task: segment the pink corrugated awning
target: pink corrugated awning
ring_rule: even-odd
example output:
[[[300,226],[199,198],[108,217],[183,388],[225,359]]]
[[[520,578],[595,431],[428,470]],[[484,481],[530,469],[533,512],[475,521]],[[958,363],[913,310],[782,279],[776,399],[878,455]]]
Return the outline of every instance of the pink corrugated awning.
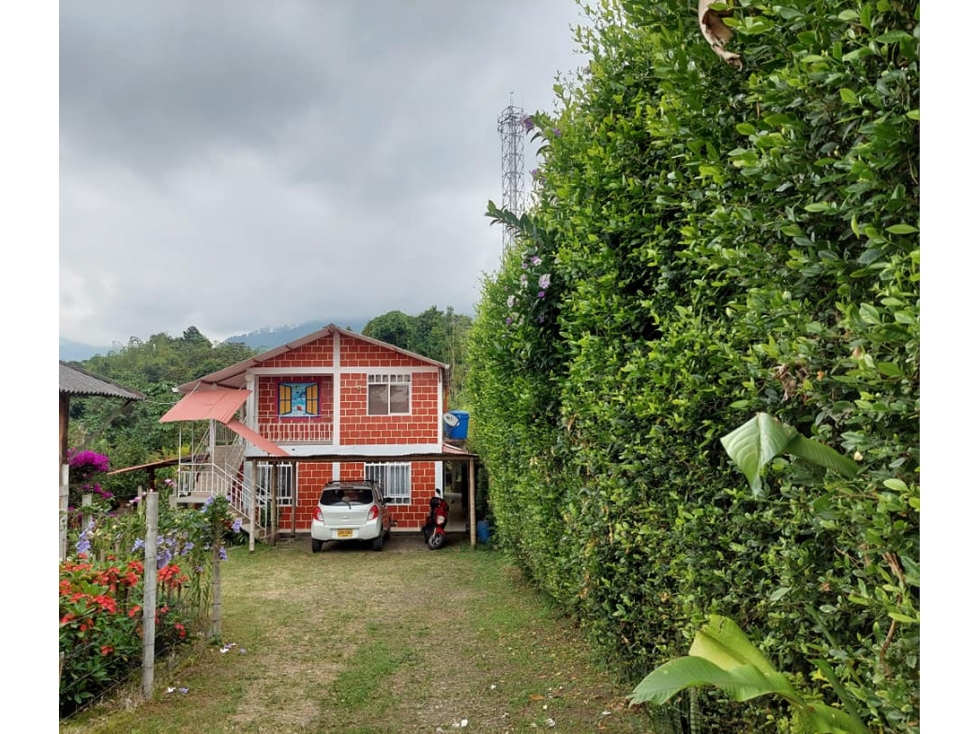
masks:
[[[232,419],[251,393],[249,390],[234,390],[220,387],[215,389],[196,391],[185,396],[160,418],[158,422],[167,422],[214,419],[226,424]]]
[[[287,452],[277,445],[255,431],[249,428],[237,420],[230,420],[225,423],[227,427],[249,442],[273,456],[290,456]]]

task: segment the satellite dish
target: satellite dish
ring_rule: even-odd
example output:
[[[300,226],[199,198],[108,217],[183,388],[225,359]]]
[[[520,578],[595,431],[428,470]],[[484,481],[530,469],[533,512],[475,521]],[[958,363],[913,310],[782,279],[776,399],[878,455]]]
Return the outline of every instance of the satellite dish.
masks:
[[[456,415],[451,412],[447,412],[443,414],[443,420],[446,425],[450,427],[456,427],[459,423],[459,419]]]

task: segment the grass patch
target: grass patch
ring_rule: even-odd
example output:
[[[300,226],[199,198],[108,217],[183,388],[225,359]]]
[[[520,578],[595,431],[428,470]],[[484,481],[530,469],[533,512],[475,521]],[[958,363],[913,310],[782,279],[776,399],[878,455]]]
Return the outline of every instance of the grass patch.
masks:
[[[219,644],[202,643],[170,670],[159,672],[152,701],[120,698],[62,723],[62,734],[89,732],[148,734],[168,732],[335,732],[371,734],[460,730],[465,719],[467,732],[516,732],[551,728],[555,731],[618,734],[654,731],[645,712],[625,705],[634,682],[620,681],[600,666],[576,629],[553,612],[546,600],[530,590],[500,552],[453,544],[437,552],[428,551],[419,539],[397,538],[381,553],[357,547],[330,548],[314,556],[302,539],[275,547],[233,548],[222,571],[224,617]]]

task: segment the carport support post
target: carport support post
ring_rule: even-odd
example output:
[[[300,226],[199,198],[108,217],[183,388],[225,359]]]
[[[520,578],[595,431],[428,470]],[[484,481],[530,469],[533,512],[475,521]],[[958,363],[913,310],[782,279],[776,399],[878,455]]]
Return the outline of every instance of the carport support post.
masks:
[[[475,462],[475,458],[469,458],[468,463],[468,489],[469,521],[470,537],[471,547],[475,548],[477,540],[476,535],[476,512],[475,491],[476,483]]]
[[[258,518],[256,497],[257,493],[257,483],[253,480],[251,483],[250,498],[247,509],[250,522],[249,541],[249,553],[255,552],[255,539],[257,531],[257,522]],[[257,474],[257,464],[251,460],[250,472],[250,476],[254,478]]]
[[[279,489],[278,487],[279,463],[271,463],[271,485],[270,496],[271,506],[269,512],[271,528],[271,544],[273,547],[277,545],[278,533],[278,495]]]

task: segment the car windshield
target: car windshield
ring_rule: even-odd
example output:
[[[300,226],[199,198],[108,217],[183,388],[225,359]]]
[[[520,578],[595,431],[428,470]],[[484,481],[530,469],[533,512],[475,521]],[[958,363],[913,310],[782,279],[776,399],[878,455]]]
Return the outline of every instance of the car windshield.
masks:
[[[343,505],[366,504],[371,504],[374,500],[373,494],[371,489],[362,487],[358,488],[350,487],[352,488],[325,488],[321,496],[320,501],[320,505],[334,505],[339,504]]]

